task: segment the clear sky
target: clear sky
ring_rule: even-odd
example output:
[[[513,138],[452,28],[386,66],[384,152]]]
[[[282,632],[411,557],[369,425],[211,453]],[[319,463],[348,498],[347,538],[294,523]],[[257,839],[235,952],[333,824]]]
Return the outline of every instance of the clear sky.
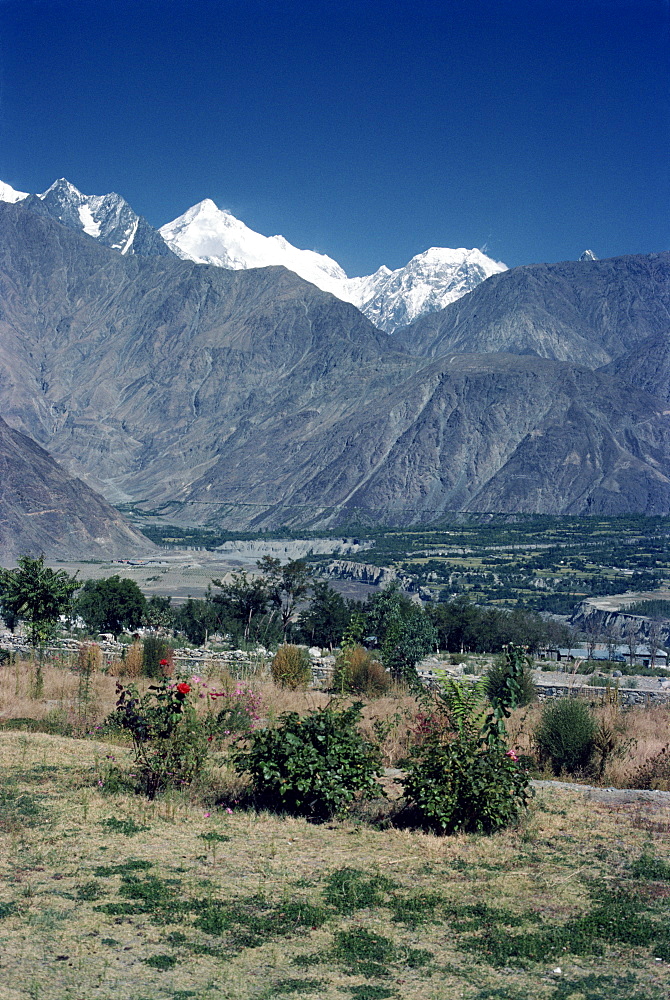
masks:
[[[20,190],[40,192],[63,175],[88,195],[117,191],[157,227],[207,196],[265,235],[280,233],[297,246],[330,254],[352,275],[371,272],[383,263],[396,268],[430,246],[477,246],[510,265],[575,258],[588,246],[600,257],[670,249],[670,0],[195,0],[0,0],[0,178]]]

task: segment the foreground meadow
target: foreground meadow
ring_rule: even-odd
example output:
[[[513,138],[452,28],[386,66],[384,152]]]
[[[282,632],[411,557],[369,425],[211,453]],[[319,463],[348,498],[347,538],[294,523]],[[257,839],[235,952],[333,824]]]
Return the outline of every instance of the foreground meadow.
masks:
[[[130,751],[112,744],[38,733],[4,731],[0,733],[0,997],[4,1000],[187,1000],[241,1000],[280,997],[434,1000],[528,1000],[660,1000],[670,994],[670,807],[666,799],[604,804],[575,789],[541,788],[521,826],[493,836],[436,837],[413,830],[379,829],[350,820],[320,825],[236,808],[217,808],[176,793],[152,801],[110,787],[111,766],[132,770]]]

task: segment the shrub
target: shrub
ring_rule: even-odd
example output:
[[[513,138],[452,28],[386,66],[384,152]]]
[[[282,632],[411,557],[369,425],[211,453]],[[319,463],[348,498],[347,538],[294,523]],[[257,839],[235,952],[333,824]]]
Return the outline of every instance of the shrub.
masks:
[[[534,734],[540,761],[549,763],[554,774],[558,775],[564,770],[572,774],[587,767],[594,753],[597,725],[586,704],[582,701],[570,698],[560,698],[546,705],[543,709],[539,725]]]
[[[383,793],[375,778],[381,774],[378,750],[362,736],[357,727],[362,707],[360,702],[346,709],[337,710],[329,706],[312,712],[302,719],[294,712],[281,714],[277,728],[258,730],[250,734],[247,748],[239,747],[232,756],[238,773],[250,775],[256,792],[263,804],[273,809],[321,820],[344,811],[358,793],[366,797]]]
[[[295,645],[285,643],[280,646],[271,664],[271,672],[273,680],[278,686],[292,690],[296,690],[307,687],[312,678],[311,663],[307,650]]]
[[[135,767],[140,777],[140,786],[152,800],[158,792],[170,787],[180,787],[189,784],[202,773],[209,746],[207,736],[188,697],[192,687],[184,682],[173,684],[165,679],[160,685],[151,685],[144,696],[140,696],[134,684],[125,688],[117,682],[118,700],[116,710],[106,721],[129,731],[132,737],[135,757]]]
[[[77,666],[80,673],[90,673],[101,670],[102,666],[102,652],[98,643],[83,643],[79,645]]]
[[[118,675],[131,678],[139,677],[142,673],[144,660],[142,643],[135,641],[128,648],[123,651],[122,661],[118,666]]]
[[[215,712],[212,713],[210,730],[214,733],[224,736],[249,732],[260,718],[261,696],[249,686],[241,682],[237,682],[235,688],[218,692],[210,692],[209,699],[217,699]]]
[[[628,777],[626,784],[629,788],[670,791],[670,743],[661,749],[658,753],[647,758],[639,768]]]
[[[427,825],[438,833],[470,832],[489,833],[515,822],[528,802],[528,779],[514,755],[497,742],[490,746],[482,744],[477,732],[445,733],[432,733],[412,753],[406,767],[406,776],[403,782],[405,791]]]
[[[143,672],[148,678],[157,679],[170,676],[174,673],[174,649],[165,639],[155,634],[147,634],[143,641]]]
[[[486,671],[486,693],[489,699],[493,702],[499,701],[503,694],[503,689],[507,676],[507,668],[504,656],[497,658],[495,663]],[[519,698],[517,703],[518,707],[524,707],[535,701],[537,697],[537,693],[530,659],[526,657],[523,667],[523,671],[519,679],[520,687]]]
[[[463,831],[490,833],[515,821],[526,806],[529,796],[528,777],[513,751],[507,749],[505,720],[520,701],[525,653],[520,647],[509,646],[505,652],[504,673],[498,698],[487,710],[485,699],[486,680],[471,684],[444,680],[435,700],[435,707],[424,718],[420,741],[411,752],[403,784],[407,795],[424,825],[440,833]]]
[[[370,697],[381,696],[388,691],[390,684],[390,677],[380,662],[361,645],[357,644],[343,650],[338,657],[335,666],[332,679],[332,690],[342,693],[351,693],[364,694]]]

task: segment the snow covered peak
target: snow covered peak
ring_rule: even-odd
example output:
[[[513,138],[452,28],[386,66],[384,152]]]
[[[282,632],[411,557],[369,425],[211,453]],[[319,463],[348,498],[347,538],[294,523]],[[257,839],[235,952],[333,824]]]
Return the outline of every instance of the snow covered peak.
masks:
[[[0,201],[8,203],[16,203],[28,197],[27,193],[18,191],[12,188],[10,185],[0,181]]]
[[[282,236],[266,237],[252,230],[226,210],[219,209],[211,199],[205,199],[159,230],[172,250],[184,259],[231,269],[239,269],[283,265],[320,288],[356,305],[380,328],[390,333],[428,312],[440,309],[469,291],[490,275],[506,269],[505,265],[490,259],[478,250],[433,247],[416,256],[403,268],[393,271],[383,265],[372,275],[350,279],[337,262],[325,255],[294,247]]]
[[[68,227],[85,233],[102,244],[123,254],[163,255],[170,255],[170,250],[156,231],[142,218],[135,213],[125,199],[115,193],[103,195],[85,195],[65,178],[60,178],[41,194],[23,196],[26,208],[44,215],[49,215]]]
[[[252,230],[226,210],[219,209],[211,199],[205,199],[159,230],[169,247],[180,257],[200,263],[211,264],[230,269],[243,269],[282,265],[325,290],[334,292],[338,283],[346,279],[346,274],[336,262],[327,256],[308,250],[301,250],[293,246],[282,236],[266,237]]]
[[[587,249],[579,256],[579,261],[597,261],[598,257],[595,254],[593,250]]]
[[[477,249],[455,249],[433,247],[412,258],[407,265],[394,271],[383,267],[371,276],[349,279],[344,284],[342,297],[356,305],[377,327],[390,333],[428,313],[438,311],[464,295],[493,274],[506,270],[506,265],[489,258]]]

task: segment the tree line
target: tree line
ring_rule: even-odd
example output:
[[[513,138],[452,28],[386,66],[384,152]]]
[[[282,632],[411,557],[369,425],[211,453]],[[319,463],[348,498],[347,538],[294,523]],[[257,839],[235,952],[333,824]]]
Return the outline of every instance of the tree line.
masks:
[[[383,664],[397,678],[412,676],[415,663],[429,652],[497,652],[510,643],[526,646],[532,653],[544,645],[567,644],[570,636],[565,627],[543,619],[534,612],[477,606],[464,596],[443,603],[424,606],[410,598],[394,584],[371,595],[365,602],[345,599],[326,582],[313,579],[305,560],[290,560],[282,566],[280,560],[267,555],[257,563],[257,574],[235,573],[229,581],[215,579],[204,598],[190,598],[181,606],[173,607],[170,597],[144,596],[135,582],[115,576],[81,583],[63,571],[46,568],[43,559],[20,557],[17,569],[0,570],[0,614],[10,628],[24,621],[32,645],[46,642],[57,633],[62,615],[82,619],[89,632],[118,634],[146,627],[162,633],[181,633],[194,645],[202,645],[210,635],[224,635],[232,644],[261,644],[268,646],[287,641],[334,648],[344,640],[379,649]]]

